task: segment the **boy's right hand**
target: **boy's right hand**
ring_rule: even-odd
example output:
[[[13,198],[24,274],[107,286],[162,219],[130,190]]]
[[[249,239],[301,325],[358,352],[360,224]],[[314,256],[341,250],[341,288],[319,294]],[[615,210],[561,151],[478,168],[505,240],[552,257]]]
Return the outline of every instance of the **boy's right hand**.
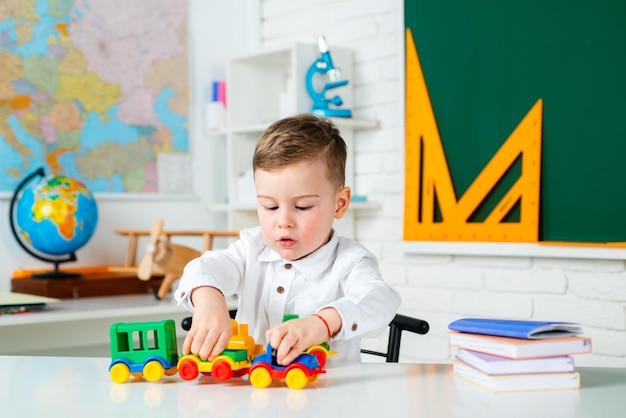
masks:
[[[191,327],[183,343],[182,351],[185,355],[191,353],[198,356],[204,360],[212,360],[222,352],[227,346],[232,334],[232,325],[225,299],[221,292],[215,288],[210,287],[195,288],[191,296],[194,307]]]

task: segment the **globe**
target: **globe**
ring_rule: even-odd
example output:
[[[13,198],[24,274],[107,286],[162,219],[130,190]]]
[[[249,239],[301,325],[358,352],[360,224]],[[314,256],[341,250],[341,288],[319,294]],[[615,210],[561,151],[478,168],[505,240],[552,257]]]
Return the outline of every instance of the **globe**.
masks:
[[[11,205],[11,226],[18,243],[30,254],[42,260],[54,263],[57,271],[59,262],[72,261],[76,260],[75,251],[84,246],[93,235],[98,221],[98,212],[96,203],[94,198],[86,186],[77,180],[65,175],[53,175],[45,176],[43,169],[39,169],[22,181],[14,193]],[[37,182],[31,181],[38,176],[42,178]],[[67,259],[58,259],[64,255],[68,255]],[[40,254],[54,257],[49,258]]]

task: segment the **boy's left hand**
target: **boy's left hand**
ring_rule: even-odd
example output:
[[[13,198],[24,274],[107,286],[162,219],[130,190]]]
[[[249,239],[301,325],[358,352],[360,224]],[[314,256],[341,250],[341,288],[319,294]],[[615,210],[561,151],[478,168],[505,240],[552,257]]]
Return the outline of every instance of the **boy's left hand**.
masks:
[[[289,320],[266,331],[266,339],[276,351],[276,356],[277,362],[281,365],[287,365],[296,359],[303,351],[312,346],[329,340],[328,335],[329,330],[321,319],[315,316]],[[333,335],[341,326],[336,326],[337,322],[342,322],[339,315],[334,309],[330,308],[317,313],[323,316],[331,328]]]

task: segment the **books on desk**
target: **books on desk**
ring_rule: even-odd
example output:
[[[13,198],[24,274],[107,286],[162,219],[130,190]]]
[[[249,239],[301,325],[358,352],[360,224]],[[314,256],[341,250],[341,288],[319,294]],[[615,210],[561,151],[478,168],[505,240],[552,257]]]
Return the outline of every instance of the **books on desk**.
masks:
[[[453,361],[453,373],[458,376],[475,384],[495,392],[506,392],[540,390],[549,390],[576,389],[580,387],[580,377],[578,372],[548,373],[513,374],[491,375],[480,371],[460,361]]]
[[[527,339],[536,339],[555,338],[572,336],[582,334],[582,330],[579,325],[571,322],[528,321],[524,320],[511,320],[480,318],[464,318],[452,322],[448,325],[450,330],[468,333],[480,334]]]
[[[456,321],[449,325],[450,333],[450,345],[459,348],[453,366],[453,374],[473,383],[497,392],[510,391],[565,389],[574,389],[580,387],[579,376],[575,369],[574,361],[571,355],[591,352],[591,339],[580,335],[582,331],[577,324],[549,322],[497,320],[470,318]],[[552,332],[565,333],[569,336],[554,336]]]
[[[577,336],[533,340],[520,338],[504,337],[481,334],[475,334],[451,331],[449,336],[450,340],[450,345],[471,350],[513,359],[528,358],[534,358],[587,353],[591,352],[591,341],[589,337]]]
[[[456,359],[484,373],[491,375],[516,374],[543,373],[558,373],[571,372],[575,371],[575,366],[574,359],[567,355],[563,356],[520,359],[514,359],[482,353],[464,349],[459,349],[456,355]]]

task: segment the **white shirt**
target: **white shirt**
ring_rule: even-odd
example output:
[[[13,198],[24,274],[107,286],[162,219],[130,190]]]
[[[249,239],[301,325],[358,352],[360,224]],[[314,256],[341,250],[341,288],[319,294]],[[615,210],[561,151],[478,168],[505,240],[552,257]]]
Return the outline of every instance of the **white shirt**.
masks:
[[[380,274],[376,257],[356,241],[333,235],[330,241],[310,255],[298,260],[284,260],[264,242],[260,227],[240,231],[240,239],[224,250],[209,251],[186,265],[175,296],[179,305],[193,311],[189,297],[193,289],[200,286],[212,286],[218,289],[226,296],[237,295],[239,302],[236,319],[240,323],[248,323],[250,333],[258,344],[264,344],[266,330],[283,322],[283,315],[294,314],[305,317],[327,307],[334,307],[342,318],[342,329],[329,341],[331,350],[339,352],[328,361],[341,362],[360,362],[360,337],[374,336],[385,330],[401,304],[399,293],[385,282]]]

